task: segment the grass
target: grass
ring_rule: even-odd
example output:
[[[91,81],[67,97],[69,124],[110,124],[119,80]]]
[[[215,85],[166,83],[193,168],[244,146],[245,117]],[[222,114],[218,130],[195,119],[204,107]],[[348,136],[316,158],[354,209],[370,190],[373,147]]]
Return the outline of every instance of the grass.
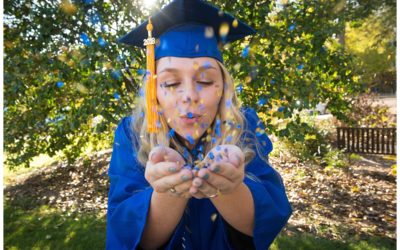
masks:
[[[42,206],[34,208],[25,208],[30,205],[28,199],[25,203],[20,200],[18,206],[12,205],[7,201],[4,202],[4,249],[38,249],[42,250],[51,249],[105,249],[105,218],[100,218],[94,214],[71,214],[67,212],[61,212],[47,206]]]
[[[82,214],[62,212],[44,205],[34,208],[29,208],[32,201],[26,200],[20,200],[12,205],[7,201],[5,202],[4,213],[4,249],[38,249],[42,250],[51,249],[71,249],[75,250],[86,249],[104,249],[105,245],[105,235],[106,225],[104,217],[100,217],[94,214]],[[308,250],[318,249],[331,250],[338,250],[342,249],[349,250],[371,250],[378,249],[382,250],[396,249],[395,240],[381,237],[373,237],[361,240],[354,236],[345,242],[332,240],[318,237],[307,233],[295,233],[290,236],[281,234],[273,243],[271,250],[289,249]]]

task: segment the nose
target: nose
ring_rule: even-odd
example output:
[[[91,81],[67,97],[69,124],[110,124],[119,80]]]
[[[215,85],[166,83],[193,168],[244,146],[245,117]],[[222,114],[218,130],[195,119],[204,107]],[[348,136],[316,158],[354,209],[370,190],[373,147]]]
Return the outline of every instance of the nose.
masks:
[[[199,91],[200,90],[196,89],[196,83],[191,81],[184,84],[185,85],[184,88],[182,97],[183,99],[183,103],[187,103],[189,104],[194,103],[198,103],[199,101]]]

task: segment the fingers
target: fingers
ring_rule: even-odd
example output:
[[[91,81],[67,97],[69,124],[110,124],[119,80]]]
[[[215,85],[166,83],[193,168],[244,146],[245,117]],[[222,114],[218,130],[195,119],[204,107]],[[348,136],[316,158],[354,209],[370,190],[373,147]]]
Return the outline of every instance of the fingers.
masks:
[[[230,180],[230,181],[234,181],[241,177],[243,174],[243,170],[239,169],[229,162],[223,162],[219,163],[217,162],[213,162],[208,168],[208,170],[212,173],[216,174],[216,175],[224,177]]]
[[[169,162],[176,162],[181,165],[185,164],[183,157],[176,151],[171,148],[163,146],[157,146],[152,149],[149,154],[149,159],[152,163],[156,164],[157,163],[166,161]]]
[[[193,176],[191,171],[187,169],[182,169],[180,172],[162,177],[153,182],[152,187],[153,185],[153,189],[157,192],[162,193],[166,192],[172,188],[175,188],[175,191],[178,185],[193,179]]]
[[[156,164],[152,164],[151,162],[148,162],[146,166],[145,178],[151,183],[160,178],[164,176],[171,175],[171,174],[179,172],[182,168],[182,166],[174,162],[160,162]]]

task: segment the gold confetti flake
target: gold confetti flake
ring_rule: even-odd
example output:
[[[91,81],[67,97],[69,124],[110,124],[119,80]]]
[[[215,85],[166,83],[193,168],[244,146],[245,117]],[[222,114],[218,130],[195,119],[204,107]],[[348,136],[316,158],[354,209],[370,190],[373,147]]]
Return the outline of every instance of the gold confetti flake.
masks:
[[[219,31],[220,36],[222,37],[226,37],[228,35],[229,31],[229,24],[225,22],[221,24]]]
[[[239,27],[238,26],[238,20],[236,19],[234,19],[232,23],[232,26],[235,28]]]

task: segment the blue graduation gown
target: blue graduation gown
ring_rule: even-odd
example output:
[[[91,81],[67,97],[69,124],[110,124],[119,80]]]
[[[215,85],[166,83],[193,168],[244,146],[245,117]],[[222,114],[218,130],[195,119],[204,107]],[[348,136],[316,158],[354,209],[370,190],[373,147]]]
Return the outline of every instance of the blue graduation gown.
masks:
[[[137,160],[132,141],[135,135],[130,128],[131,118],[126,116],[116,128],[112,155],[109,170],[110,185],[107,216],[107,228],[106,249],[137,249],[144,229],[153,190],[144,177],[144,169]],[[266,161],[262,160],[256,149],[256,155],[246,167],[246,175],[244,182],[249,188],[253,196],[255,211],[255,220],[252,240],[256,249],[267,249],[284,226],[291,214],[292,210],[287,198],[281,177]],[[165,249],[202,249],[206,250],[213,249],[236,249],[228,237],[227,225],[209,199],[200,199],[191,198],[179,223],[169,241],[165,244]],[[264,128],[254,109],[246,108],[242,110],[247,120],[247,129],[255,134],[256,126]],[[260,141],[261,151],[265,159],[272,150],[272,143],[265,133],[256,137]]]

